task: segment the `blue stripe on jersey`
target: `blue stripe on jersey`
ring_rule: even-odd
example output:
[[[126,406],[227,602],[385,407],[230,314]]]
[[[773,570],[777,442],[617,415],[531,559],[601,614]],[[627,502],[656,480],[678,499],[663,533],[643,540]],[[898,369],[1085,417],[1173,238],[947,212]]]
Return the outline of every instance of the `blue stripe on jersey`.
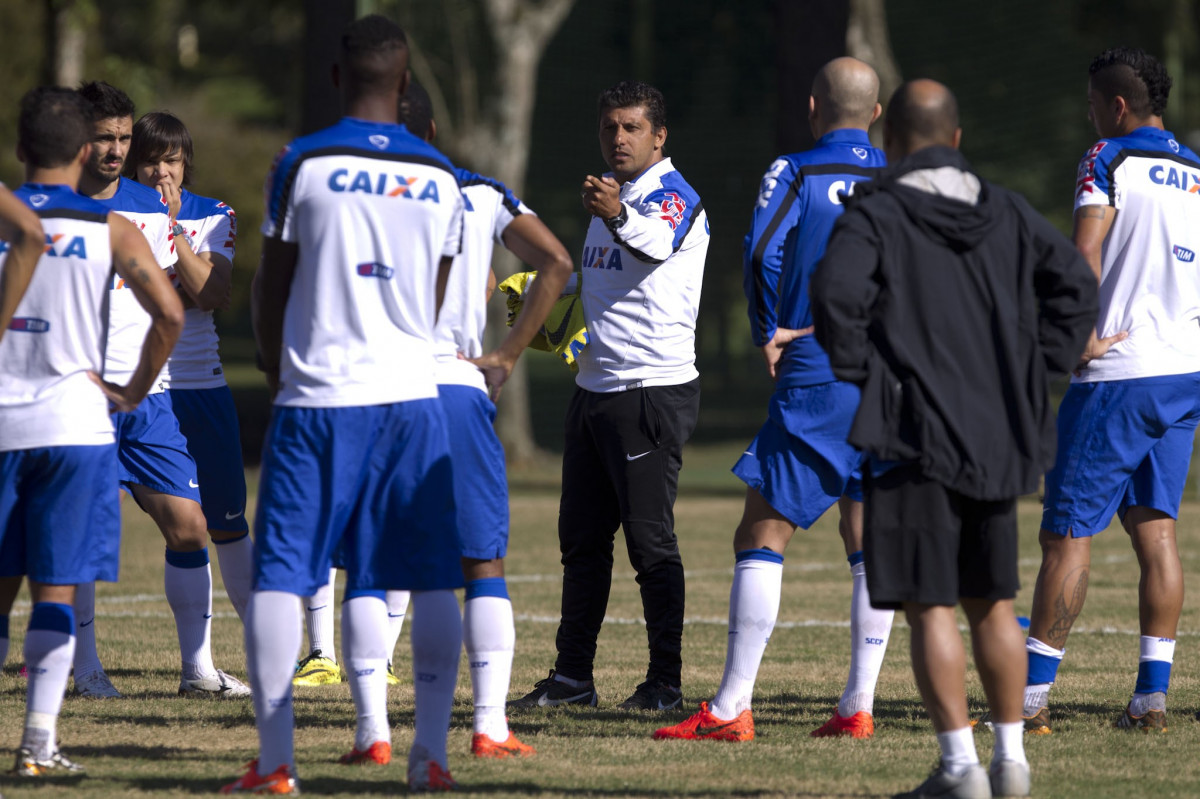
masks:
[[[1189,172],[1178,172],[1173,176],[1174,184],[1187,191],[1194,185],[1200,184],[1200,160],[1194,152],[1177,142],[1170,131],[1148,126],[1136,129],[1126,136],[1099,140],[1086,153],[1079,165],[1076,187],[1076,200],[1083,194],[1098,193],[1107,195],[1109,205],[1115,205],[1115,185],[1113,180],[1116,170],[1127,157],[1142,157],[1160,159],[1177,162],[1183,167],[1190,168]],[[1173,178],[1168,169],[1161,172],[1161,180],[1155,181],[1164,183]]]
[[[758,347],[767,344],[777,327],[796,329],[812,326],[807,286],[812,273],[824,253],[832,228],[843,209],[838,195],[851,191],[855,183],[873,179],[886,164],[884,153],[872,146],[865,131],[842,129],[826,134],[812,150],[777,159],[765,175],[750,229],[744,241],[743,277],[753,340]],[[827,358],[811,335],[796,340],[784,351],[777,388],[799,387],[835,380]]]
[[[478,185],[485,185],[493,188],[501,195],[503,204],[510,214],[515,217],[522,213],[519,200],[501,181],[475,173],[460,167],[455,167],[454,172],[461,188]]]
[[[220,200],[197,195],[185,189],[180,190],[181,200],[178,218],[185,220],[200,220],[223,214],[234,215],[233,209]]]
[[[111,198],[94,200],[110,211],[140,213],[157,213],[168,214],[169,210],[165,200],[161,196],[156,189],[142,185],[132,180],[120,177],[117,192]]]
[[[43,217],[73,217],[88,221],[103,222],[107,220],[109,209],[97,202],[78,193],[68,186],[55,184],[26,183],[12,192],[25,204]]]
[[[403,125],[375,122],[345,117],[334,125],[312,134],[296,139],[278,154],[266,181],[267,213],[277,235],[282,231],[291,185],[300,163],[306,158],[340,154],[353,155],[380,160],[416,162],[444,169],[453,174],[454,168],[448,159],[433,146],[410,133]]]

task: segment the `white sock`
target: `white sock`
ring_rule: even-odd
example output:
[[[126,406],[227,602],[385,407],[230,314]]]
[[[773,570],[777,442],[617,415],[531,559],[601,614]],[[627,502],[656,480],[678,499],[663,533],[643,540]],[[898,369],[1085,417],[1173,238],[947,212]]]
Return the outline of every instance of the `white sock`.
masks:
[[[76,680],[104,669],[98,657],[94,623],[96,598],[94,582],[77,584],[74,605],[74,612],[76,620],[76,641],[74,653],[74,675]]]
[[[998,763],[1005,760],[1027,763],[1027,760],[1023,744],[1024,734],[1024,721],[1004,724],[992,723],[995,736],[992,764]]]
[[[74,625],[74,614],[70,605],[42,602],[34,605],[31,613],[29,626],[24,643],[24,655],[28,674],[26,719],[21,747],[30,750],[38,759],[47,758],[57,751],[56,734],[56,722],[62,705],[73,658],[74,636],[70,631]]]
[[[313,595],[304,600],[304,615],[309,641],[309,656],[319,650],[322,656],[336,662],[338,657],[335,644],[334,621],[334,592],[337,570],[331,568],[328,582]]]
[[[221,577],[230,601],[239,617],[244,623],[246,608],[252,586],[254,563],[254,551],[252,539],[247,534],[236,539],[221,541],[214,540]]]
[[[462,644],[461,614],[454,592],[449,590],[412,592],[413,617],[410,630],[415,696],[415,729],[413,750],[423,749],[435,762],[447,767],[446,742]]]
[[[285,764],[294,769],[292,683],[294,664],[293,654],[299,649],[302,637],[300,622],[300,598],[293,594],[276,591],[252,591],[247,608],[247,618],[244,626],[248,676],[253,688],[253,703],[260,747],[257,770],[259,775],[269,774]]]
[[[942,767],[949,775],[957,777],[961,775],[970,767],[979,763],[971,726],[936,734],[942,756]]]
[[[374,742],[381,741],[391,744],[390,729],[387,716],[387,686],[386,667],[387,613],[385,600],[376,596],[358,596],[345,599],[342,604],[343,651],[345,665],[357,714],[355,749],[366,751]]]
[[[875,688],[886,651],[895,611],[871,608],[866,578],[865,564],[861,561],[851,566],[852,582],[851,629],[851,655],[849,677],[844,691],[838,704],[838,714],[847,719],[860,711],[872,712]]]
[[[386,594],[388,621],[388,645],[387,649],[389,661],[393,659],[396,646],[403,626],[410,600],[410,592],[401,590],[388,590]]]
[[[212,580],[207,548],[192,552],[179,552],[167,549],[164,581],[166,596],[175,619],[185,679],[196,679],[214,676],[216,672],[211,653]]]
[[[736,562],[730,596],[727,654],[721,685],[709,709],[718,718],[731,720],[750,707],[757,672],[777,619],[781,593],[782,557],[769,552],[770,558],[748,557]],[[765,550],[751,550],[755,553],[769,553]]]
[[[511,601],[507,598],[488,595],[469,598],[465,601],[463,624],[464,645],[468,656],[474,701],[473,732],[488,735],[493,741],[502,742],[508,739],[509,733],[505,711],[505,704],[509,687],[515,643],[515,630]],[[470,597],[471,587],[468,583],[467,592]]]

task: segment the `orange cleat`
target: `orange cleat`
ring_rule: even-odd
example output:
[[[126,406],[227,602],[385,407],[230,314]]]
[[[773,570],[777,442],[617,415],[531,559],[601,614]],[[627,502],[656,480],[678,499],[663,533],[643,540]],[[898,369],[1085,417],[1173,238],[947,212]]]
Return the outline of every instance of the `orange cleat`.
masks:
[[[743,710],[734,720],[724,720],[716,717],[709,711],[707,702],[702,702],[698,712],[680,724],[655,730],[652,737],[657,740],[670,739],[701,740],[707,739],[740,742],[754,740],[754,725],[750,709]]]
[[[296,795],[300,793],[299,783],[287,764],[280,765],[273,773],[263,776],[258,775],[257,770],[258,759],[256,759],[247,764],[245,774],[234,782],[220,788],[220,794],[286,795]]]
[[[507,739],[501,742],[496,741],[486,734],[478,733],[473,735],[471,747],[472,753],[475,757],[488,758],[525,757],[535,754],[534,748],[518,740],[510,731]]]
[[[433,760],[422,760],[409,766],[408,773],[408,784],[410,792],[419,792],[452,791],[457,789],[457,784],[448,770]]]
[[[387,765],[391,759],[391,744],[385,741],[375,741],[365,751],[354,748],[348,753],[340,757],[338,762],[345,765],[355,765],[370,764]]]
[[[866,711],[860,711],[849,717],[842,717],[835,708],[832,718],[810,734],[813,737],[821,738],[826,737],[839,737],[846,736],[858,739],[867,739],[873,737],[874,729],[873,715]]]

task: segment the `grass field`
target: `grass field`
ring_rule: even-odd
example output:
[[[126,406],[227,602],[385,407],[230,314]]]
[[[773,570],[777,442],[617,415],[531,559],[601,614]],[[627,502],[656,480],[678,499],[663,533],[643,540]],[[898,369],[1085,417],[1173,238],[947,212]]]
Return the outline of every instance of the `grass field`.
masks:
[[[739,448],[715,446],[688,451],[676,516],[689,583],[684,680],[687,710],[660,716],[627,714],[614,708],[641,681],[646,657],[640,602],[622,543],[597,661],[598,708],[512,714],[511,727],[539,753],[522,762],[474,761],[470,756],[470,689],[463,661],[450,738],[451,768],[464,793],[490,796],[581,797],[886,796],[919,783],[937,758],[936,744],[914,688],[908,663],[908,629],[896,622],[875,703],[877,734],[872,741],[813,739],[807,734],[827,718],[840,692],[848,663],[847,627],[850,580],[832,514],[794,539],[787,555],[781,616],[759,675],[754,707],[758,738],[750,744],[651,741],[654,728],[680,720],[717,689],[724,660],[728,593],[732,577],[731,535],[742,510],[739,485],[726,471]],[[58,733],[64,750],[87,766],[89,777],[75,784],[30,784],[0,776],[0,792],[8,799],[27,797],[165,797],[215,793],[257,750],[250,702],[177,698],[178,662],[173,623],[162,590],[162,539],[136,508],[126,507],[121,584],[99,586],[97,624],[102,659],[126,700],[66,699]],[[1037,797],[1200,797],[1200,608],[1189,598],[1181,621],[1170,705],[1171,731],[1154,737],[1117,731],[1110,726],[1132,689],[1137,657],[1136,563],[1123,533],[1115,526],[1096,541],[1088,603],[1069,642],[1069,652],[1052,697],[1055,734],[1026,740]],[[554,463],[515,476],[508,575],[518,632],[512,694],[525,693],[553,664],[559,593]],[[305,795],[380,796],[401,793],[412,720],[412,691],[406,684],[389,689],[397,759],[387,768],[343,767],[334,761],[352,745],[354,713],[347,685],[297,690],[297,760]],[[29,605],[25,593],[13,616],[9,661],[0,679],[0,748],[11,750],[19,744],[25,684],[17,672]],[[217,666],[245,677],[240,624],[224,596],[214,601],[214,650]],[[1023,591],[1017,599],[1018,612],[1027,613],[1038,562],[1036,501],[1021,503]],[[1194,587],[1200,568],[1200,506],[1189,501],[1181,511],[1180,541],[1188,580]],[[982,707],[982,693],[973,672],[967,678],[974,713]],[[397,649],[397,672],[410,671],[406,634]],[[981,732],[976,739],[984,762],[990,757],[991,735]]]

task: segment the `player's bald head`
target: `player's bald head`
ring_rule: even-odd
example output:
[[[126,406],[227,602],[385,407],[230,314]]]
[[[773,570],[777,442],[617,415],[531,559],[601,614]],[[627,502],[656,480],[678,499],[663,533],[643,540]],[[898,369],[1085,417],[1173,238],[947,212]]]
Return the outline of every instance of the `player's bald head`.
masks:
[[[889,155],[893,152],[903,155],[931,146],[956,147],[958,141],[959,119],[957,102],[953,94],[944,84],[928,79],[917,79],[903,84],[896,90],[889,102],[884,128],[885,138]]]
[[[851,126],[865,129],[874,121],[879,89],[879,79],[874,69],[864,62],[851,57],[839,57],[825,64],[814,79],[812,94],[826,127],[830,128]]]
[[[340,80],[345,90],[353,94],[398,93],[402,90],[407,72],[409,55],[406,35],[398,25],[381,15],[373,14],[356,20],[347,27],[342,35],[339,60]]]

